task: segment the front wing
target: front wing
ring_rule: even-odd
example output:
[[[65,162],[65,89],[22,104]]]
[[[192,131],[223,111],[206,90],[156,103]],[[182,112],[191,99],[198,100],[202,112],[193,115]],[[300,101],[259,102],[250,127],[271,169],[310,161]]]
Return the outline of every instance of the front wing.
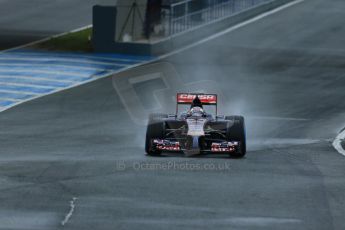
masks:
[[[183,143],[179,141],[170,140],[164,139],[153,139],[152,142],[152,146],[153,150],[165,151],[170,152],[178,152],[190,150],[191,149],[187,149]],[[239,147],[240,143],[236,141],[229,142],[227,141],[212,141],[211,144],[210,148],[200,149],[203,153],[232,153],[237,151]]]

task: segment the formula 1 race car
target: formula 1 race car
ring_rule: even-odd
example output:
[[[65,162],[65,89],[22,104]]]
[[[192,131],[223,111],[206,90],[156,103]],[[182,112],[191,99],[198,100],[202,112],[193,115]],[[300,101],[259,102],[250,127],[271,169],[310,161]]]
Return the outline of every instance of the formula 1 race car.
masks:
[[[178,93],[177,97],[176,114],[171,115],[165,114],[151,114],[149,118],[146,135],[145,151],[149,155],[159,155],[163,152],[178,152],[186,154],[187,156],[201,154],[228,154],[233,157],[243,157],[246,153],[246,138],[244,117],[240,116],[221,116],[217,115],[217,94],[187,93]],[[215,106],[215,116],[205,112],[203,107],[210,105]],[[179,114],[179,105],[190,105],[189,111]]]

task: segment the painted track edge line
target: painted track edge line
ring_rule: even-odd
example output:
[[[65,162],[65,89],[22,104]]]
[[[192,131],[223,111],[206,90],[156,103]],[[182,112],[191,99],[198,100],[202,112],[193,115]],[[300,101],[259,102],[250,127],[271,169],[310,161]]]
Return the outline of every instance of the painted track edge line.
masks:
[[[305,1],[306,0],[296,0],[291,2],[290,2],[279,7],[263,13],[253,18],[246,20],[223,31],[217,33],[201,40],[191,45],[186,46],[169,53],[159,56],[156,58],[129,66],[125,67],[122,69],[113,72],[98,76],[97,78],[87,80],[70,86],[62,89],[55,90],[51,92],[44,94],[38,95],[26,100],[21,101],[12,105],[8,107],[0,108],[0,113],[17,106],[24,103],[46,96],[67,90],[98,80],[108,77],[118,73],[123,72],[132,68],[152,63],[189,49],[219,37],[236,30],[250,24],[255,22],[261,19],[279,12],[283,10]],[[71,32],[71,31],[57,35],[44,39],[21,46],[6,50],[0,52],[1,53],[5,52],[19,49],[42,42],[55,37],[62,36]],[[73,32],[88,28],[93,25],[89,25],[75,30]]]
[[[20,49],[35,45],[39,43],[46,42],[44,41],[49,41],[51,39],[63,36],[68,34],[71,33],[77,32],[82,30],[87,29],[92,27],[91,23],[90,25],[85,26],[69,31],[58,34],[51,36],[35,41],[22,45],[15,47],[3,50],[0,51],[0,53],[3,53]]]
[[[124,68],[113,72],[107,73],[103,75],[97,76],[96,78],[92,78],[88,80],[80,82],[77,83],[65,88],[61,89],[54,90],[48,93],[44,93],[19,102],[17,103],[15,103],[7,107],[0,107],[0,113],[10,109],[24,103],[46,96],[57,93],[86,84],[91,82],[105,78],[124,71],[143,65],[148,64],[154,62],[150,60],[150,61],[145,62],[130,66]]]

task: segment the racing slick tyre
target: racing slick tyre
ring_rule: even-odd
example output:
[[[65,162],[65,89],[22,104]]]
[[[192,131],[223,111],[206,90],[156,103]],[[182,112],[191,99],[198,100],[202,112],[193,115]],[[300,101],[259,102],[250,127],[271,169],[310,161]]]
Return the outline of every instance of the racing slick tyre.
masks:
[[[227,116],[226,115],[225,120],[233,121],[233,123],[227,127],[227,139],[230,141],[238,141],[240,144],[238,151],[231,153],[230,154],[231,157],[241,158],[245,156],[246,152],[246,139],[245,124],[244,117],[240,116]]]
[[[148,123],[147,128],[145,146],[145,150],[147,154],[148,155],[153,156],[157,156],[161,154],[161,151],[152,149],[152,139],[162,139],[164,138],[165,130],[165,123],[163,119],[168,117],[168,115],[164,114],[150,114]]]

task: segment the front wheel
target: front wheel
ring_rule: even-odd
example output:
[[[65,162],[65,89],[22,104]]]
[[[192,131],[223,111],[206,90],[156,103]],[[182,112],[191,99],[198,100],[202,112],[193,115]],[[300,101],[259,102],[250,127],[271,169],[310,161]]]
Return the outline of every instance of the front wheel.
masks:
[[[245,156],[246,152],[246,137],[245,124],[244,117],[242,116],[228,116],[224,119],[231,121],[227,129],[227,139],[230,141],[238,141],[239,143],[239,147],[237,151],[229,154],[232,157],[241,158]]]
[[[165,123],[163,119],[168,117],[164,114],[151,114],[149,118],[146,135],[145,148],[147,155],[153,156],[157,156],[161,154],[161,151],[154,149],[153,150],[152,141],[154,139],[164,139],[165,129]]]

